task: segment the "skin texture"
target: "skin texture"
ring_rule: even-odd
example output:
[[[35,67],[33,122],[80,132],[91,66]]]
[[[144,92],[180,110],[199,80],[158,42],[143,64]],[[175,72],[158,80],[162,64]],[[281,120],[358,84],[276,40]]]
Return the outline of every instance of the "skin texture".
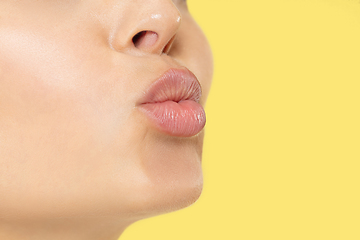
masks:
[[[136,106],[136,102],[142,97],[145,90],[168,69],[186,67],[196,75],[202,86],[203,95],[201,101],[203,106],[209,92],[213,68],[211,51],[204,35],[189,13],[185,1],[177,0],[1,0],[0,5],[0,207],[0,239],[27,239],[108,240],[117,239],[126,227],[137,220],[179,209],[188,206],[197,200],[201,192],[202,184],[201,158],[203,139],[203,131],[196,136],[184,138],[170,136],[156,130],[145,115]]]

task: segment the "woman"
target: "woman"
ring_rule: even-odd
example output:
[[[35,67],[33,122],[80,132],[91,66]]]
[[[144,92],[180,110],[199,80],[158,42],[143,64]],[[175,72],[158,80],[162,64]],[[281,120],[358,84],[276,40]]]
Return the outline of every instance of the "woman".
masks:
[[[116,240],[127,226],[141,219],[186,207],[196,201],[202,190],[201,158],[205,120],[203,108],[208,94],[212,76],[212,56],[205,37],[188,12],[185,0],[84,0],[38,0],[1,0],[0,5],[0,234],[0,239],[16,240],[21,239]]]

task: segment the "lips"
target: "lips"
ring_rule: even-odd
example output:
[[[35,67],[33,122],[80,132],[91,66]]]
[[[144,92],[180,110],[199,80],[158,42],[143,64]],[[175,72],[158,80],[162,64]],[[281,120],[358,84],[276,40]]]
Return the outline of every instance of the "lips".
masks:
[[[196,135],[204,128],[206,120],[205,112],[203,108],[199,103],[201,96],[201,87],[195,75],[187,69],[174,69],[172,68],[167,71],[149,87],[144,96],[141,100],[138,106],[141,111],[145,114],[156,129],[166,134],[179,137],[190,137]]]

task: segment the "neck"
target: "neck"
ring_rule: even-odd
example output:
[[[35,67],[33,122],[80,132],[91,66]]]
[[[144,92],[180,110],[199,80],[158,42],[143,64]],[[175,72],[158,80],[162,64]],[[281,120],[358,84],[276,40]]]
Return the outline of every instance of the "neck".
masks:
[[[117,240],[123,232],[133,221],[124,221],[114,217],[96,217],[92,218],[81,218],[75,219],[69,218],[46,220],[15,220],[9,221],[0,219],[0,239],[13,240],[60,240],[64,239],[69,240]]]

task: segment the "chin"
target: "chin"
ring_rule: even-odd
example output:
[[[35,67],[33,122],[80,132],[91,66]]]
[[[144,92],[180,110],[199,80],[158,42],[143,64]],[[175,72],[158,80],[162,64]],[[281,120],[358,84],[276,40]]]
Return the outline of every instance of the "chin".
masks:
[[[138,220],[179,210],[187,207],[195,203],[199,198],[201,194],[203,186],[202,175],[201,175],[192,183],[179,179],[178,182],[168,182],[161,184],[144,186],[138,190],[141,192],[133,202],[133,208],[132,215]]]
[[[178,138],[155,133],[147,137],[147,141],[141,143],[141,153],[138,161],[141,171],[141,175],[144,176],[143,181],[135,187],[137,188],[134,192],[132,204],[134,214],[135,211],[140,219],[174,211],[190,206],[197,201],[201,194],[203,186],[203,177],[201,164],[203,140],[203,131],[197,135],[189,138]]]

